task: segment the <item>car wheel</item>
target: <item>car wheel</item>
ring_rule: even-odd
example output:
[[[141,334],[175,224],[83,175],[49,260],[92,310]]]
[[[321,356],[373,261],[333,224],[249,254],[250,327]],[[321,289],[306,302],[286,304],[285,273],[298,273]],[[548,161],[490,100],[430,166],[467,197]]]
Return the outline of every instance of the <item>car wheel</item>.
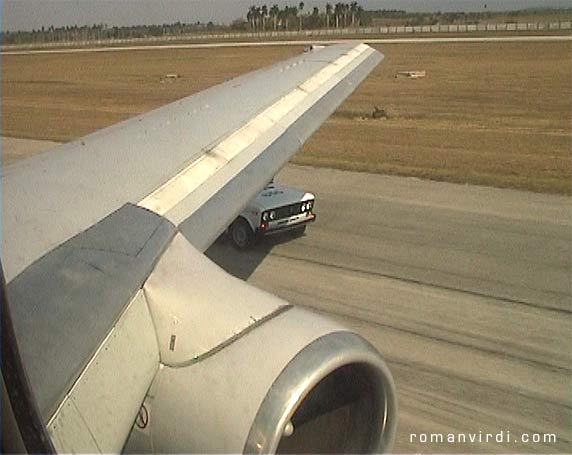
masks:
[[[237,248],[242,250],[251,247],[254,241],[254,233],[251,228],[247,221],[243,218],[239,218],[232,224],[231,231],[231,238],[233,245]]]

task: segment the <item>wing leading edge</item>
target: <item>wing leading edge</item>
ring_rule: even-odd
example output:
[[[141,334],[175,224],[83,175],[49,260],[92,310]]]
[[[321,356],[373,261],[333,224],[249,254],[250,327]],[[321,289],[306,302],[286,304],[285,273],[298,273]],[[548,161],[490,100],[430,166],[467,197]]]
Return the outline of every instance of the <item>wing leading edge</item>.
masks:
[[[248,201],[290,158],[300,146],[353,90],[382,58],[381,54],[366,45],[345,43],[307,52],[297,57],[235,79],[159,109],[102,130],[54,150],[2,169],[3,209],[3,264],[8,282],[45,253],[93,225],[126,203],[138,204],[168,218],[199,250],[205,250]]]

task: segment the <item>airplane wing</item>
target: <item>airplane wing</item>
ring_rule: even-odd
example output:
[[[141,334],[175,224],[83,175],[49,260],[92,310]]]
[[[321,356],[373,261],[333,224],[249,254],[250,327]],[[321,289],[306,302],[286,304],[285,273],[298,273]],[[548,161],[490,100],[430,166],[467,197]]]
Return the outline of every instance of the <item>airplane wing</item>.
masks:
[[[364,339],[327,320],[301,310],[227,275],[202,254],[250,200],[382,59],[382,55],[365,44],[347,43],[309,50],[296,57],[230,81],[2,169],[2,264],[8,287],[3,296],[39,416],[55,449],[62,452],[262,452],[317,450],[358,452],[388,450],[394,438],[396,402],[392,377],[379,355]],[[25,434],[19,413],[13,375],[6,374],[3,364],[3,380],[21,435]],[[322,438],[325,426],[330,429],[330,438]]]

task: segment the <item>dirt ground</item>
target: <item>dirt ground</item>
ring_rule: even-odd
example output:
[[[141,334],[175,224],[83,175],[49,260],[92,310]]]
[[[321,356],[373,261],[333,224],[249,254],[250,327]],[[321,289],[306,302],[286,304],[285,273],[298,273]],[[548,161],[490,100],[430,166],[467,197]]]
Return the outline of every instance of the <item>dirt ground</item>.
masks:
[[[294,159],[295,163],[460,182],[570,194],[571,114],[572,110],[570,42],[538,43],[397,44],[378,46],[387,58],[304,146]],[[6,136],[68,141],[123,119],[165,104],[243,73],[299,53],[303,46],[288,47],[232,48],[10,56],[2,56],[2,134]],[[417,80],[396,78],[396,73],[403,70],[426,70],[427,77]],[[385,111],[388,118],[371,119],[375,106]],[[171,73],[180,75],[174,80],[164,78]]]

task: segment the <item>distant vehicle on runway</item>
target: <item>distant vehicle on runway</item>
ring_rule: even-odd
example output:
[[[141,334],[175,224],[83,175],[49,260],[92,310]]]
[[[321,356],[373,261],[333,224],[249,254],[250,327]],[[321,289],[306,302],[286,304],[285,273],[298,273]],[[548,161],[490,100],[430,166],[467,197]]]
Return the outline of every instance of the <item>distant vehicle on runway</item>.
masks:
[[[315,200],[315,196],[311,193],[291,187],[271,182],[251,200],[245,208],[228,229],[229,237],[235,247],[242,250],[250,248],[256,240],[266,236],[287,232],[292,232],[300,236],[304,233],[308,223],[315,221],[316,217],[313,211]]]

